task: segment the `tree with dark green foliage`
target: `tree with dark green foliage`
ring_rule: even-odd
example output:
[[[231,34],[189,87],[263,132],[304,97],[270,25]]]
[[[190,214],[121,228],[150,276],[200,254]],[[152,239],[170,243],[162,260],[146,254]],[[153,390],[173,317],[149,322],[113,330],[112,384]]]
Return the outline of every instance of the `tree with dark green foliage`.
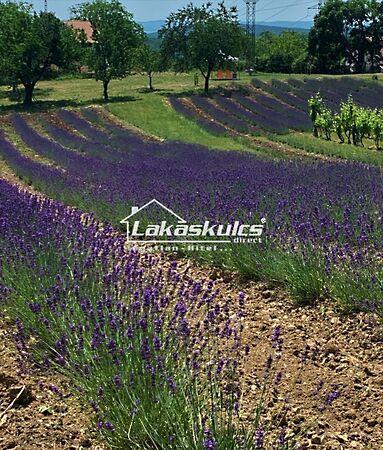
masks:
[[[267,31],[259,36],[256,40],[255,49],[256,60],[255,64],[258,71],[267,72],[298,73],[307,72],[307,53],[308,41],[307,34],[294,31],[283,31],[280,35]]]
[[[374,2],[372,6],[372,12],[369,27],[370,44],[368,49],[369,55],[369,60],[371,65],[370,70],[372,72],[381,71],[382,57],[383,33],[383,2]]]
[[[382,60],[383,38],[383,8],[382,3],[376,0],[328,0],[314,18],[314,24],[309,34],[309,51],[315,71],[322,73],[341,73],[347,71],[362,73],[367,70],[376,71],[379,67]]]
[[[193,69],[198,69],[204,77],[205,83],[204,89],[208,94],[211,75],[214,69],[229,67],[235,59],[243,55],[246,41],[245,33],[238,21],[236,8],[227,8],[222,1],[215,10],[210,3],[197,7],[191,4],[170,15],[165,24],[159,32],[159,36],[162,40],[161,47],[162,58],[166,61],[170,62],[176,71],[187,71]]]
[[[373,10],[372,6],[375,1],[355,0],[348,0],[345,10],[345,18],[344,22],[345,30],[345,35],[347,40],[346,55],[346,59],[350,67],[352,67],[355,72],[360,73],[365,73],[370,44],[370,37],[369,33],[370,21],[372,18]]]
[[[153,78],[154,74],[163,71],[164,67],[161,66],[161,62],[160,53],[152,48],[147,44],[142,45],[137,52],[139,70],[146,74],[148,76],[149,84],[149,90],[154,90],[153,85]]]
[[[70,29],[51,13],[35,13],[30,6],[24,3],[17,4],[9,1],[0,3],[0,70],[1,78],[15,84],[21,83],[24,87],[24,105],[29,107],[32,103],[34,88],[38,82],[49,73],[52,65],[62,68],[70,69],[75,65],[79,52],[79,47],[74,32]]]
[[[86,20],[90,22],[93,30],[93,37],[94,42],[91,48],[89,66],[95,72],[96,80],[102,81],[103,85],[103,96],[105,101],[109,100],[108,91],[108,87],[111,80],[124,77],[133,69],[137,50],[144,40],[145,35],[142,27],[135,22],[131,13],[127,11],[123,5],[117,0],[95,0],[93,1],[84,3],[72,8],[72,15],[74,19]]]
[[[344,71],[345,65],[345,52],[347,41],[344,31],[344,21],[346,5],[342,0],[327,0],[314,19],[314,24],[309,34],[309,43],[308,48],[315,70],[320,73],[340,73]]]

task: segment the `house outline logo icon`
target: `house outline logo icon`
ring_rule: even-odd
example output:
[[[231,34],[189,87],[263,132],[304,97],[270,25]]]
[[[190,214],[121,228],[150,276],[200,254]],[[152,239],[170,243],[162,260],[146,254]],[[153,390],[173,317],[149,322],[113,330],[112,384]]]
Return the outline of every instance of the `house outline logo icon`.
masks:
[[[127,240],[131,243],[157,243],[162,242],[160,243],[166,242],[163,240],[130,240],[129,225],[132,218],[137,214],[148,207],[154,204],[158,206],[176,218],[180,224],[187,224],[186,220],[177,214],[172,210],[164,205],[156,199],[152,199],[141,207],[135,206],[131,206],[131,213],[127,217],[120,221],[121,224],[126,224],[127,232]],[[178,240],[172,241],[165,241],[168,243],[181,243],[182,241]],[[185,243],[191,241],[183,241]]]
[[[131,214],[119,222],[122,224],[129,224],[131,217],[135,216],[136,214],[150,206],[150,205],[155,204],[165,210],[169,213],[177,218],[180,223],[186,223],[186,220],[185,220],[169,208],[164,205],[156,199],[152,199],[141,207],[133,206],[131,208]]]
[[[187,243],[200,244],[221,244],[234,242],[228,237],[245,236],[261,236],[266,219],[261,218],[261,225],[248,225],[235,221],[233,225],[226,225],[230,229],[225,233],[215,232],[215,228],[218,224],[212,225],[208,220],[201,224],[187,224],[186,220],[154,198],[140,207],[136,206],[131,206],[131,213],[119,222],[126,225],[127,241],[132,244],[144,243],[157,244],[183,244]],[[147,224],[145,233],[138,232],[140,220],[135,220],[135,216],[140,212],[151,206],[155,205],[165,211],[177,220],[177,225],[171,224],[169,226],[166,220],[161,220],[160,224]],[[216,239],[204,239],[196,240],[196,237],[212,237]],[[135,237],[145,238],[149,236],[153,237],[153,239],[132,239]],[[251,228],[246,233],[243,228]],[[223,227],[222,223],[218,228]],[[178,235],[178,239],[173,238]],[[157,239],[162,236],[162,239]],[[169,237],[174,239],[167,239]]]

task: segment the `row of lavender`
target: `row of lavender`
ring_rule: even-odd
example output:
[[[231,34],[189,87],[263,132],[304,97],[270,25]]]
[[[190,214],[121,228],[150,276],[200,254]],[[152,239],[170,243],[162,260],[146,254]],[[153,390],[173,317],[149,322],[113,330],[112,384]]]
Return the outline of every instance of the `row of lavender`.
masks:
[[[77,393],[94,411],[93,419],[101,435],[112,448],[126,448],[182,450],[226,449],[245,450],[272,448],[278,450],[299,449],[304,435],[294,424],[294,412],[285,399],[285,392],[280,390],[285,374],[281,369],[283,342],[280,325],[275,329],[265,350],[269,352],[265,364],[251,369],[252,380],[256,373],[259,383],[258,398],[249,405],[241,393],[248,383],[243,378],[243,362],[252,349],[242,338],[247,300],[242,292],[236,300],[226,301],[212,281],[193,279],[186,269],[179,269],[176,263],[126,248],[124,239],[107,223],[101,224],[92,216],[54,201],[32,195],[0,179],[0,313],[12,318],[15,324],[14,339],[23,362],[37,361],[40,365],[60,371],[70,379]],[[316,416],[340,396],[339,385],[327,386],[322,384],[312,393],[319,405],[311,413]],[[268,408],[276,403],[279,413],[272,417]],[[307,356],[303,350],[301,364],[307,363]],[[61,396],[59,389],[51,386],[52,391]]]
[[[266,435],[263,429],[263,414],[245,428],[240,426],[242,406],[240,373],[238,367],[244,354],[250,351],[241,343],[245,298],[241,293],[237,301],[229,304],[222,298],[212,282],[192,279],[185,270],[181,272],[174,263],[164,267],[165,262],[150,255],[125,250],[124,238],[117,235],[108,223],[102,226],[91,216],[53,201],[40,199],[0,179],[0,311],[15,321],[15,341],[21,356],[59,370],[69,377],[82,399],[86,399],[94,411],[94,419],[101,434],[113,448],[174,449],[261,448],[267,443],[280,450],[288,447],[285,431],[276,422]],[[275,367],[269,363],[264,383],[272,382]],[[280,329],[273,340],[279,345]],[[288,448],[292,448],[296,439],[292,436]],[[37,338],[31,343],[30,336]]]
[[[42,186],[50,194],[67,197],[72,204],[94,211],[99,215],[116,223],[126,215],[129,205],[140,205],[150,200],[154,192],[157,199],[193,222],[207,219],[215,223],[237,219],[246,222],[258,221],[260,217],[267,217],[267,240],[261,245],[232,245],[227,253],[214,254],[212,262],[231,266],[249,275],[282,282],[299,301],[310,301],[321,296],[331,296],[348,306],[364,306],[379,312],[382,308],[382,283],[383,177],[379,169],[358,164],[334,163],[310,163],[263,161],[248,153],[212,151],[202,147],[184,143],[148,141],[113,122],[95,110],[89,109],[82,111],[88,120],[73,111],[62,110],[54,119],[45,117],[40,124],[51,138],[37,131],[20,114],[13,117],[13,127],[27,145],[66,170],[46,166],[30,160],[30,170],[24,156],[4,138],[0,142],[0,150],[17,173]],[[56,171],[60,187],[55,184],[52,176],[42,179],[43,170]],[[63,187],[68,179],[68,187]]]
[[[254,87],[269,93],[281,101],[286,103],[294,107],[307,111],[307,101],[314,95],[319,92],[329,108],[337,108],[340,102],[346,101],[350,94],[359,106],[375,108],[382,108],[383,104],[383,86],[377,81],[365,81],[358,78],[346,77],[335,78],[333,77],[319,79],[315,78],[295,79],[289,79],[285,81],[273,80],[269,83],[265,83],[258,79],[252,81]]]
[[[309,128],[310,124],[304,112],[299,109],[260,92],[252,94],[226,90],[209,98],[202,95],[194,95],[186,99],[170,98],[171,104],[176,111],[193,120],[212,133],[221,134],[233,132],[257,135],[267,132],[280,133],[285,133],[291,130],[305,130]]]

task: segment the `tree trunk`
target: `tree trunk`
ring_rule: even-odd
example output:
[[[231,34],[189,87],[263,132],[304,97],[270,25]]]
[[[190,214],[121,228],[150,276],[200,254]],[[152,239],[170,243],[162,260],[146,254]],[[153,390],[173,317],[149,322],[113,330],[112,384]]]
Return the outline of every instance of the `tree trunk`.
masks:
[[[34,85],[35,87],[34,83],[30,83],[32,84],[25,84],[24,87],[25,88],[24,103],[23,101],[24,106],[28,107],[32,105],[33,97]]]
[[[152,92],[153,88],[153,84],[152,79],[153,81],[153,75],[150,73],[148,74],[149,78],[149,88]]]
[[[205,76],[204,74],[205,79],[205,83],[204,88],[205,93],[208,94],[209,90],[209,84],[212,71],[213,71],[214,66],[215,65],[210,63],[208,66],[207,72]]]
[[[205,77],[204,90],[207,95],[209,91],[209,86],[210,76],[211,72],[209,71],[208,71]]]
[[[108,87],[109,81],[103,81],[103,96],[105,101],[108,101],[109,100],[108,91]]]

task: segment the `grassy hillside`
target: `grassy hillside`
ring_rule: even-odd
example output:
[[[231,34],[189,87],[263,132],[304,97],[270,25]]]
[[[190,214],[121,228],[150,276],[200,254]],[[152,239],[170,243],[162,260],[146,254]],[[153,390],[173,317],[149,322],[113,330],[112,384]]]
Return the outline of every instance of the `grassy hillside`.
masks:
[[[150,92],[146,89],[147,79],[144,75],[133,75],[121,80],[113,80],[110,85],[110,101],[107,107],[114,114],[122,120],[148,133],[164,139],[181,140],[223,149],[238,150],[251,150],[268,147],[272,154],[280,153],[281,145],[285,145],[289,155],[291,150],[298,149],[297,154],[318,154],[355,160],[378,165],[382,164],[382,153],[358,147],[350,149],[335,142],[327,142],[313,139],[307,134],[294,133],[279,135],[273,135],[266,133],[262,140],[230,135],[215,136],[194,122],[176,113],[171,107],[168,101],[169,96],[175,94],[188,95],[201,92],[201,87],[194,88],[194,74],[183,74],[165,73],[154,77],[155,92]],[[80,79],[69,78],[40,82],[35,92],[35,104],[31,112],[54,109],[60,107],[77,107],[95,104],[103,105],[101,84],[92,79]],[[8,87],[2,86],[0,90],[0,113],[4,114],[23,110],[21,103],[16,101]],[[299,74],[256,74],[257,79],[267,83],[273,80],[283,81],[289,79],[317,79],[317,75],[310,76]],[[234,85],[250,85],[251,79],[247,74],[240,74],[240,78]],[[212,88],[226,86],[230,83],[212,81]],[[356,79],[362,78],[371,81],[371,75],[351,76]]]

